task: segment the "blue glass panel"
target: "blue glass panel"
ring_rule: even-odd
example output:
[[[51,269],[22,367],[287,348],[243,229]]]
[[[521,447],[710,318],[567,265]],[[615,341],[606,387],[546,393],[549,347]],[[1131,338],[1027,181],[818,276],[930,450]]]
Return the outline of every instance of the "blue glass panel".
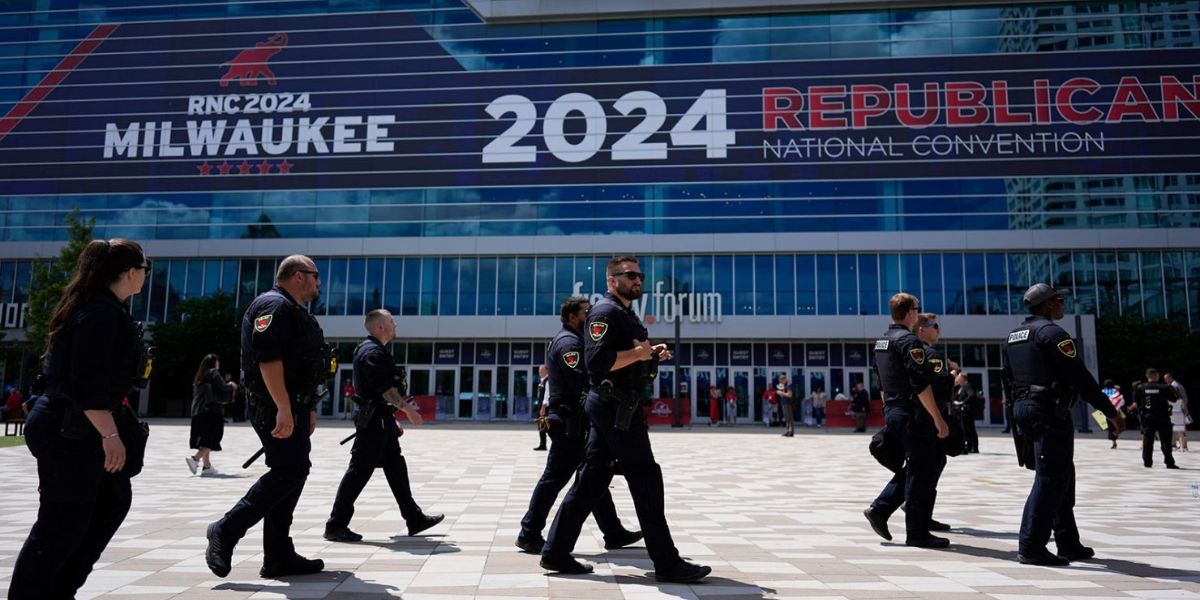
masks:
[[[831,315],[838,314],[837,280],[835,256],[831,254],[817,254],[816,260],[817,315]]]
[[[722,312],[725,314],[732,314],[734,306],[734,276],[733,257],[729,255],[719,255],[714,257],[715,283],[715,292],[719,294],[722,304]]]
[[[1023,253],[1009,253],[1007,257],[1009,296],[1009,312],[1018,315],[1025,313],[1023,302],[1023,296],[1026,290],[1032,285],[1030,268],[1027,255]]]
[[[782,315],[795,315],[796,306],[795,256],[791,255],[780,254],[775,256],[774,276],[775,280],[775,314]]]
[[[714,292],[714,263],[712,255],[696,255],[693,263],[694,291],[699,293]]]
[[[439,315],[439,277],[441,272],[438,258],[434,257],[421,258],[420,310],[419,315]]]
[[[1099,311],[1099,316],[1103,317],[1120,315],[1120,294],[1117,267],[1117,257],[1115,252],[1096,252],[1094,256],[1095,262],[1095,274],[1097,289],[1097,300]]]
[[[921,289],[921,255],[917,254],[905,254],[901,255],[902,275],[902,288],[899,290],[916,296],[922,301],[921,304],[923,311],[925,306],[924,299],[919,297],[922,295]]]
[[[838,286],[837,294],[838,302],[838,314],[849,315],[859,315],[858,273],[857,256],[853,254],[841,254],[837,256]]]
[[[555,315],[554,266],[554,257],[536,257],[535,278],[535,315]]]
[[[516,297],[517,315],[533,315],[535,306],[535,286],[538,279],[535,275],[535,262],[533,258],[524,257],[516,260],[517,265],[515,272],[520,278],[520,285],[516,285]]]
[[[965,288],[966,298],[965,305],[967,314],[972,314],[976,315],[987,314],[987,295],[985,257],[981,254],[967,254],[963,258],[965,277]]]
[[[560,256],[555,259],[555,276],[554,291],[552,299],[552,314],[557,315],[559,314],[561,304],[572,292],[577,279],[574,274],[575,259],[570,256]]]
[[[203,294],[203,285],[204,273],[206,261],[202,260],[189,260],[187,263],[187,275],[186,288],[183,295],[185,297],[195,296]]]
[[[204,262],[203,287],[200,293],[205,296],[213,295],[220,288],[221,282],[221,270],[222,266],[220,260],[208,260]]]
[[[403,313],[404,259],[400,258],[386,258],[384,267],[385,273],[383,307],[397,317]]]
[[[365,315],[365,305],[366,297],[365,290],[366,260],[359,258],[348,259],[347,280],[347,295],[346,314],[352,316]]]
[[[1086,252],[1082,253],[1078,252],[1073,255],[1072,265],[1075,281],[1072,295],[1080,314],[1097,314],[1096,280],[1092,253]]]
[[[166,311],[167,319],[173,322],[178,320],[179,316],[175,309],[181,299],[185,297],[185,289],[187,277],[187,260],[177,259],[169,261],[169,266],[168,287],[166,291]]]
[[[1124,316],[1143,317],[1142,302],[1143,298],[1138,261],[1138,254],[1134,252],[1119,252],[1117,258],[1118,277],[1120,284],[1121,314]]]
[[[371,258],[367,260],[367,268],[365,286],[365,303],[363,315],[372,310],[384,307],[384,292],[385,288],[384,273],[384,260],[381,258]]]
[[[1163,251],[1163,257],[1164,279],[1167,309],[1167,318],[1185,325],[1188,323],[1187,294],[1184,277],[1184,253],[1179,251]]]
[[[4,303],[11,302],[14,294],[15,283],[16,263],[13,261],[4,261],[0,263],[0,303]]]
[[[404,272],[403,293],[401,304],[401,312],[405,315],[416,315],[420,314],[422,280],[422,261],[418,258],[410,257],[404,259]]]
[[[967,296],[965,286],[963,267],[963,255],[958,253],[948,253],[942,255],[945,307],[943,313],[948,314],[966,314]]]
[[[478,259],[474,257],[461,257],[459,261],[459,269],[458,304],[457,315],[477,315],[477,308],[478,296],[477,292],[478,266]]]
[[[12,296],[12,301],[18,303],[23,303],[27,301],[31,278],[32,262],[28,261],[17,261],[16,266],[14,288]]]
[[[874,254],[858,254],[860,314],[865,315],[874,315],[883,314],[880,306],[879,265],[878,255]]]
[[[773,255],[754,255],[754,262],[755,276],[754,280],[755,290],[755,314],[762,315],[769,315],[774,314],[774,300],[775,268]]]
[[[498,260],[497,276],[498,280],[497,287],[497,315],[516,315],[517,271],[518,260],[511,257],[503,257]],[[527,276],[529,271],[522,271]]]
[[[457,308],[458,300],[457,296],[460,259],[455,257],[442,257],[440,261],[440,291],[438,309],[438,315],[452,315],[457,314]]]
[[[574,281],[582,283],[581,292],[587,295],[594,293],[601,293],[601,290],[597,287],[595,279],[596,271],[595,258],[591,256],[580,256],[575,258],[574,275]],[[568,292],[574,293],[573,289]]]
[[[1186,259],[1186,276],[1188,292],[1189,320],[1190,326],[1194,330],[1200,327],[1200,251],[1188,251],[1185,253]]]
[[[1051,270],[1051,285],[1057,289],[1064,291],[1064,305],[1067,314],[1075,314],[1077,301],[1073,292],[1075,288],[1072,261],[1072,256],[1070,252],[1049,253],[1049,258]]]
[[[945,313],[945,304],[943,294],[941,254],[921,254],[921,261],[923,289],[921,299],[922,311],[940,314]]]
[[[749,255],[736,255],[734,259],[735,293],[735,299],[732,312],[736,315],[754,315],[754,286],[753,257]]]
[[[1163,276],[1160,251],[1145,251],[1141,253],[1141,279],[1145,319],[1166,318],[1166,298],[1163,287]]]
[[[1010,310],[1008,300],[1007,263],[1005,255],[996,253],[986,254],[986,282],[988,314],[998,315],[1013,314]]]
[[[796,255],[796,315],[812,315],[817,313],[817,287],[815,261],[815,256],[811,254]]]
[[[348,258],[330,258],[328,270],[322,273],[322,295],[325,299],[328,307],[327,311],[329,315],[338,316],[347,314],[347,306],[346,299],[348,284]]]
[[[478,305],[477,314],[489,316],[498,314],[497,291],[497,259],[492,257],[480,257],[479,262],[478,287]]]

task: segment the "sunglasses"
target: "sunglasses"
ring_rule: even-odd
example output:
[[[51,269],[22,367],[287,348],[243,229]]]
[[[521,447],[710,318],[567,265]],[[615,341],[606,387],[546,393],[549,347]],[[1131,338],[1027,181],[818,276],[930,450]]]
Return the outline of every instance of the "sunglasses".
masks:
[[[645,279],[645,274],[641,272],[631,271],[626,271],[624,272],[616,273],[612,275],[614,277],[623,276],[631,281],[641,281]]]
[[[927,329],[933,329],[937,330],[940,329],[940,325],[935,322],[929,322],[921,325],[920,324],[920,328]]]
[[[134,269],[139,269],[143,270],[148,274],[152,268],[152,261],[148,259],[145,262],[145,264],[132,267]]]
[[[298,272],[312,275],[315,279],[320,279],[320,273],[319,271],[311,270],[299,270]]]

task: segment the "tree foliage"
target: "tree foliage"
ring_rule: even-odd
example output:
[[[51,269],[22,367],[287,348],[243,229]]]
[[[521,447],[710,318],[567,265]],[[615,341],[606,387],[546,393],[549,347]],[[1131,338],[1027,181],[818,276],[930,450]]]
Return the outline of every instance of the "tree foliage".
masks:
[[[153,343],[157,349],[154,374],[151,381],[151,391],[155,404],[160,406],[166,401],[183,399],[185,408],[192,395],[192,381],[201,359],[208,353],[216,353],[220,358],[220,365],[222,373],[233,373],[236,380],[239,367],[239,320],[234,298],[223,292],[213,296],[193,297],[182,300],[172,310],[179,318],[155,325],[152,334]]]
[[[28,305],[26,315],[26,336],[32,352],[36,357],[43,354],[53,312],[85,246],[93,239],[92,235],[95,225],[95,218],[86,219],[82,218],[78,207],[67,215],[64,222],[67,232],[67,242],[60,251],[58,257],[49,261],[38,261],[33,264],[28,294]]]
[[[1172,371],[1187,388],[1190,399],[1200,397],[1200,381],[1193,380],[1200,374],[1200,333],[1190,331],[1186,325],[1163,319],[1145,320],[1133,317],[1123,316],[1097,319],[1098,360],[1101,380],[1110,379],[1121,386],[1128,393],[1132,381],[1143,380],[1145,370],[1151,366],[1161,372]]]

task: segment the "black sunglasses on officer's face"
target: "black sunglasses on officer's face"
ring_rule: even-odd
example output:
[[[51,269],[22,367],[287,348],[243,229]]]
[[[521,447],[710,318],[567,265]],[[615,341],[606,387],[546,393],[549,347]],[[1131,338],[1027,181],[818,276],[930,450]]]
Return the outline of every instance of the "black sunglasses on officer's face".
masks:
[[[137,269],[144,270],[148,274],[152,267],[152,260],[146,259],[144,264],[132,267],[132,269]]]
[[[938,323],[934,322],[926,322],[928,323],[921,324],[919,328],[928,329],[933,329],[937,330],[941,328]]]
[[[626,277],[629,281],[641,281],[645,279],[645,274],[641,272],[633,271],[624,271],[626,272],[615,273],[611,276],[615,277],[622,276]]]

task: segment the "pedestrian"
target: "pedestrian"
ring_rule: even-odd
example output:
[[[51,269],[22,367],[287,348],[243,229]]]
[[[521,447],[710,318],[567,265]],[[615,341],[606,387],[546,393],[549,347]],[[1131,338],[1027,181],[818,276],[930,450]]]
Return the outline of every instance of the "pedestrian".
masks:
[[[237,388],[236,384],[225,379],[220,372],[219,356],[209,353],[202,359],[193,380],[193,398],[191,410],[190,448],[198,450],[195,454],[185,457],[185,462],[193,475],[210,476],[216,475],[217,471],[211,464],[211,452],[220,451],[224,432],[224,408],[232,402],[232,394]]]
[[[763,392],[761,399],[762,407],[763,426],[770,427],[777,421],[776,412],[778,404],[778,398],[773,386],[768,386]]]
[[[725,401],[725,413],[726,421],[728,426],[736,426],[738,397],[735,387],[731,385],[727,387],[727,390],[724,397]]]
[[[851,407],[855,421],[855,427],[854,432],[865,432],[868,418],[869,408],[869,394],[862,382],[858,382],[851,389],[852,403]]]
[[[794,391],[788,380],[787,375],[780,374],[775,385],[775,395],[782,410],[785,430],[782,435],[785,437],[794,437]]]
[[[1139,406],[1142,428],[1142,455],[1143,463],[1146,468],[1151,468],[1153,463],[1153,445],[1155,437],[1158,438],[1167,469],[1178,469],[1172,453],[1172,435],[1171,406],[1178,398],[1173,387],[1160,380],[1159,372],[1153,368],[1149,368],[1145,371],[1146,381],[1135,390],[1135,403]]]
[[[715,424],[718,426],[722,425],[720,412],[721,396],[720,392],[715,384],[710,384],[708,392],[709,415],[710,419],[708,426]]]
[[[20,416],[24,416],[22,409],[24,402],[24,398],[18,387],[14,385],[8,394],[2,407],[0,405],[0,418],[7,419],[11,418],[15,420]]]
[[[1117,387],[1111,379],[1106,379],[1103,385],[1102,391],[1109,399],[1114,408],[1119,412],[1123,411],[1125,404],[1125,400],[1118,386]],[[1118,427],[1114,426],[1114,420],[1106,418],[1107,424],[1106,434],[1111,443],[1111,449],[1117,449],[1117,441],[1121,432]]]
[[[253,414],[252,425],[263,447],[268,470],[223,517],[207,526],[205,559],[210,570],[220,578],[229,575],[234,547],[253,525],[263,520],[263,563],[259,573],[264,579],[319,572],[324,568],[323,560],[300,557],[289,534],[294,512],[310,470],[311,436],[317,425],[316,405],[319,385],[328,378],[332,357],[318,322],[305,307],[320,295],[320,272],[309,257],[296,254],[285,258],[277,269],[274,287],[252,300],[241,322],[241,360],[242,386]]]
[[[812,394],[812,412],[815,423],[818,428],[822,428],[824,424],[826,410],[826,406],[828,399],[823,387],[817,387]]]
[[[37,518],[15,561],[7,597],[13,600],[75,597],[128,513],[132,498],[130,478],[140,472],[145,448],[145,431],[121,400],[142,372],[143,348],[138,326],[130,317],[129,299],[143,289],[151,265],[140,245],[130,239],[92,240],[81,251],[78,262],[51,315],[44,359],[47,394],[36,401],[26,421],[26,443],[37,462],[39,501]]]
[[[610,260],[606,268],[608,293],[589,312],[584,330],[584,364],[588,374],[590,387],[584,409],[591,423],[586,449],[587,458],[562,503],[549,532],[540,563],[547,570],[571,574],[591,573],[593,568],[578,562],[571,555],[584,521],[612,480],[615,463],[627,481],[645,538],[646,547],[654,566],[656,579],[661,582],[688,583],[700,580],[711,572],[711,568],[690,563],[682,559],[671,537],[666,519],[663,477],[661,469],[654,459],[642,404],[647,385],[657,373],[657,363],[673,358],[666,344],[651,344],[646,330],[630,304],[641,297],[644,276],[635,257],[619,256]]]
[[[1028,467],[1032,461],[1035,473],[1033,486],[1024,507],[1018,539],[1018,558],[1021,563],[1048,566],[1063,566],[1072,561],[1094,557],[1094,550],[1082,545],[1073,510],[1075,504],[1074,431],[1070,407],[1079,396],[1121,426],[1117,411],[1082,362],[1073,339],[1054,322],[1065,315],[1063,296],[1046,283],[1031,285],[1022,298],[1031,315],[1008,335],[1002,347],[1003,377],[1011,393],[1015,423],[1020,438],[1018,447],[1023,449],[1018,460]],[[1052,555],[1046,548],[1052,530],[1058,552]]]
[[[547,424],[551,444],[543,473],[533,491],[527,511],[521,521],[521,529],[515,545],[523,551],[532,554],[541,554],[545,543],[542,533],[547,517],[558,495],[585,461],[585,443],[590,425],[584,410],[584,401],[588,387],[588,376],[583,361],[584,343],[582,331],[591,305],[586,296],[570,296],[562,304],[559,311],[562,328],[550,342],[547,352],[547,364],[551,394],[547,401],[548,409]],[[592,508],[592,515],[603,534],[605,549],[617,549],[634,543],[642,538],[641,533],[628,531],[619,520],[609,489],[604,487]]]
[[[356,395],[356,390],[351,378],[347,378],[344,382],[341,389],[341,396],[342,400],[340,410],[344,421],[348,414],[352,412],[354,405],[353,399]]]
[[[905,507],[906,545],[927,548],[943,548],[949,545],[949,539],[931,535],[932,514],[938,477],[945,463],[945,453],[936,441],[948,437],[949,429],[937,405],[932,386],[934,373],[922,342],[913,332],[920,309],[919,300],[911,294],[897,293],[890,298],[889,307],[892,323],[883,337],[874,343],[875,365],[883,389],[886,430],[894,446],[903,448],[906,457],[904,467],[897,471],[873,503],[864,513],[873,530],[886,540],[892,539],[887,524],[888,517],[903,503]]]
[[[970,384],[966,375],[963,371],[956,369],[952,371],[955,378],[954,396],[952,413],[960,420],[963,433],[964,453],[979,453],[979,442],[976,424],[980,402],[978,393]]]
[[[387,346],[396,336],[396,321],[387,309],[374,309],[365,315],[364,326],[369,335],[355,348],[353,362],[353,386],[358,403],[354,421],[356,433],[348,467],[339,485],[330,516],[325,525],[324,539],[336,542],[358,542],[364,537],[348,528],[354,513],[354,504],[377,467],[382,469],[410,536],[414,536],[441,522],[445,515],[426,515],[413,499],[407,464],[398,441],[402,434],[395,416],[397,410],[402,411],[414,426],[421,426],[422,418],[415,406],[405,397],[407,385]]]
[[[1163,379],[1174,389],[1178,399],[1175,406],[1179,408],[1172,412],[1172,422],[1177,446],[1181,452],[1188,452],[1186,432],[1187,425],[1192,423],[1193,419],[1190,415],[1190,410],[1187,393],[1182,383],[1177,380],[1172,372],[1166,372]]]
[[[549,395],[548,372],[547,366],[543,364],[539,366],[539,381],[536,390],[534,400],[534,409],[533,414],[537,415],[535,419],[538,425],[539,441],[539,445],[532,450],[538,451],[547,451],[547,427],[545,420],[548,414],[548,399]]]

